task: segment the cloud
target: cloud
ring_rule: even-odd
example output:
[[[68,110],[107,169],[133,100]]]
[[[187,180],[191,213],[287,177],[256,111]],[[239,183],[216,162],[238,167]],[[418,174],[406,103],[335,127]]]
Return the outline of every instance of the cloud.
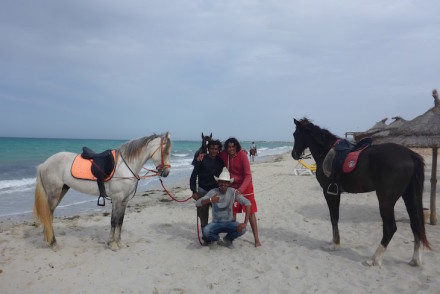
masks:
[[[439,39],[440,24],[436,12],[440,6],[436,1],[194,1],[46,1],[30,2],[18,0],[0,3],[0,36],[2,40],[0,51],[0,125],[15,126],[0,129],[0,136],[121,138],[125,139],[168,130],[178,139],[198,139],[201,131],[218,133],[221,139],[233,135],[244,140],[292,140],[293,118],[307,116],[340,136],[346,131],[364,131],[380,119],[399,115],[410,120],[432,106],[431,90],[438,85]]]

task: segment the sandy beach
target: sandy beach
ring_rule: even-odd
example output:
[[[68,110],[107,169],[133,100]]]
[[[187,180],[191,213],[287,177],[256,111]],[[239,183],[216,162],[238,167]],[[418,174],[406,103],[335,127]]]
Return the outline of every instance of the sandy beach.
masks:
[[[295,176],[294,169],[299,167],[289,154],[282,154],[264,162],[251,163],[258,210],[257,217],[262,247],[255,249],[250,225],[245,235],[235,241],[232,249],[224,247],[211,248],[200,246],[197,237],[195,201],[191,200],[184,203],[173,202],[162,190],[141,192],[130,201],[124,222],[122,237],[127,247],[115,252],[107,248],[106,243],[110,228],[109,203],[108,212],[64,218],[54,218],[54,228],[59,248],[55,252],[44,243],[42,229],[30,221],[0,224],[0,293],[253,293],[438,293],[440,288],[440,258],[438,252],[440,245],[440,228],[426,224],[427,236],[434,250],[423,252],[423,267],[413,267],[408,264],[413,254],[413,238],[406,209],[401,198],[397,203],[395,210],[398,229],[386,251],[381,267],[369,267],[363,263],[372,256],[382,238],[382,225],[375,193],[342,194],[339,226],[341,237],[341,248],[337,251],[328,250],[332,236],[328,209],[320,187],[314,176]],[[183,199],[190,196],[189,179],[182,179],[182,185],[167,187],[176,198]],[[425,183],[425,203],[429,208],[429,185]]]

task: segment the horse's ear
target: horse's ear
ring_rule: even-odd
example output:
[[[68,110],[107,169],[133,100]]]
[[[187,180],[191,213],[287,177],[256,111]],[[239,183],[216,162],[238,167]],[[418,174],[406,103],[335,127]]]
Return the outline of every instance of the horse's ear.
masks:
[[[202,140],[204,140],[204,135],[202,131],[201,136]]]
[[[165,137],[167,141],[170,139],[170,135],[169,132],[166,132]]]
[[[210,134],[210,139],[212,139],[212,131]]]
[[[300,126],[300,122],[298,121],[294,118],[294,122],[296,126]]]

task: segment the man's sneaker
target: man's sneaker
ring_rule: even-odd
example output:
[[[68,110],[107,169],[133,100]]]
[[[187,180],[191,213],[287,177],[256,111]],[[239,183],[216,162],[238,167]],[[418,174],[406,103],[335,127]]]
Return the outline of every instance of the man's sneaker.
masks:
[[[231,241],[226,238],[221,239],[223,240],[218,241],[218,245],[226,247],[231,248],[233,245],[232,241]]]
[[[211,246],[209,245],[213,242],[210,241],[206,241],[205,239],[202,243],[202,246]]]
[[[215,242],[210,242],[209,245],[208,244],[210,250],[216,250],[214,249],[218,248],[218,242],[217,242],[213,241]]]

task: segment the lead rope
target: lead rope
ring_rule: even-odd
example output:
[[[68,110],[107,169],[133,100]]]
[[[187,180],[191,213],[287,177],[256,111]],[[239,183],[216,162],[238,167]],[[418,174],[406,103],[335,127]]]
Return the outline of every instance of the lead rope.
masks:
[[[169,192],[165,187],[161,178],[159,177],[160,182],[163,188],[166,193],[173,201],[178,202],[186,202],[192,198],[192,196],[188,197],[187,199],[181,200],[177,199],[169,193]],[[197,230],[197,234],[198,240],[200,245],[203,246],[203,245],[200,238],[199,220],[199,218],[198,209],[196,206],[196,216]]]
[[[199,221],[199,216],[198,209],[196,206],[196,215],[197,231],[197,235],[200,246],[203,246],[203,244],[200,237]]]

